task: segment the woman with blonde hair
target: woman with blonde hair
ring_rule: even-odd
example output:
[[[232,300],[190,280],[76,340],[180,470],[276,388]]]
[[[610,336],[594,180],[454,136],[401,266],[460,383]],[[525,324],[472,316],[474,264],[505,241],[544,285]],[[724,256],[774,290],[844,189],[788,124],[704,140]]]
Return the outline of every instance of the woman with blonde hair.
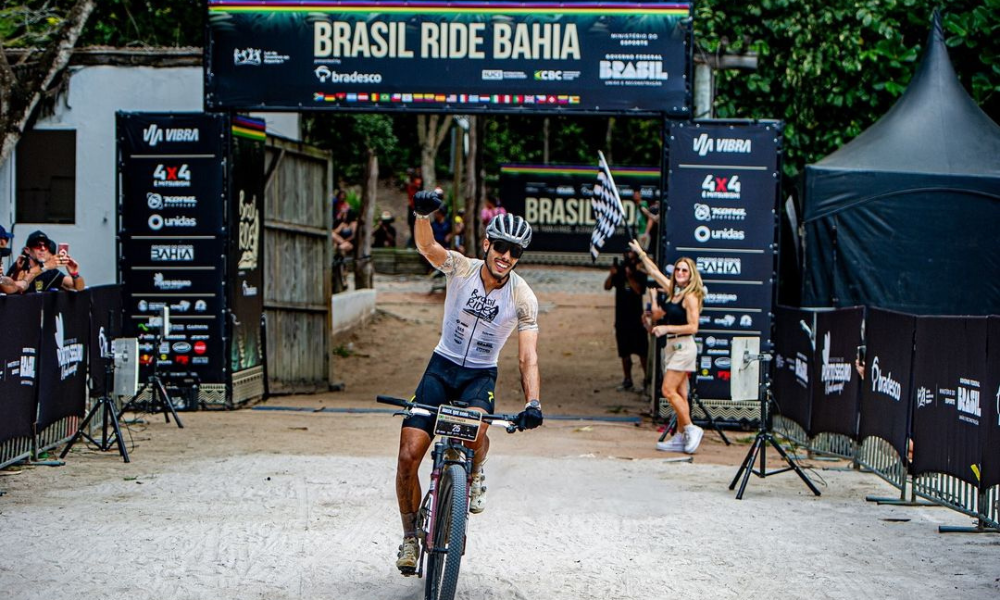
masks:
[[[688,374],[696,370],[697,347],[693,337],[698,331],[699,319],[705,296],[705,289],[693,259],[681,256],[674,264],[673,272],[668,278],[647,255],[636,240],[632,240],[629,245],[639,256],[647,271],[662,287],[667,297],[666,305],[661,307],[665,314],[666,324],[659,324],[652,328],[652,333],[657,337],[666,337],[666,345],[662,352],[663,380],[661,391],[670,403],[677,416],[677,432],[670,440],[656,444],[658,450],[692,453],[697,450],[704,433],[702,429],[692,423],[688,401]]]

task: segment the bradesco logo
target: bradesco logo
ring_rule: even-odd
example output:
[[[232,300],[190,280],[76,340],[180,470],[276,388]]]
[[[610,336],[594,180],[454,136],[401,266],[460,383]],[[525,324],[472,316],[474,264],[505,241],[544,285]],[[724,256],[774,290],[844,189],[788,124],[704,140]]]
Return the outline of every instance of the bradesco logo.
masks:
[[[200,133],[198,128],[173,128],[161,129],[158,124],[152,124],[143,130],[143,139],[150,147],[154,147],[161,143],[198,142]]]
[[[752,150],[752,140],[748,139],[734,138],[716,138],[710,137],[707,133],[703,133],[693,140],[693,150],[700,156],[704,157],[711,153],[728,153],[749,154]]]
[[[153,173],[153,187],[191,187],[191,173],[187,164],[177,165],[170,165],[158,164]]]
[[[707,174],[701,186],[702,190],[701,195],[702,199],[715,199],[738,200],[741,198],[741,192],[742,184],[738,175],[721,176],[713,174]]]
[[[888,396],[897,402],[901,401],[901,383],[893,378],[891,371],[885,374],[880,366],[877,354],[872,362],[871,373],[872,391],[883,394]]]

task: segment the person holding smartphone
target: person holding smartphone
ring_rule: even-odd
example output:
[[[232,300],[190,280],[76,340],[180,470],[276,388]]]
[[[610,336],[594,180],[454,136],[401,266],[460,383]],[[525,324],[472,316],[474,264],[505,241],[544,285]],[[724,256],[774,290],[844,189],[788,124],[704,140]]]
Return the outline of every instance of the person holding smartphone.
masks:
[[[42,231],[35,231],[29,235],[21,254],[4,277],[0,277],[0,289],[6,293],[26,293],[58,290],[62,289],[79,291],[85,289],[85,281],[79,272],[80,264],[69,255],[69,245],[64,243],[58,245]],[[65,268],[67,273],[62,272],[61,268]]]

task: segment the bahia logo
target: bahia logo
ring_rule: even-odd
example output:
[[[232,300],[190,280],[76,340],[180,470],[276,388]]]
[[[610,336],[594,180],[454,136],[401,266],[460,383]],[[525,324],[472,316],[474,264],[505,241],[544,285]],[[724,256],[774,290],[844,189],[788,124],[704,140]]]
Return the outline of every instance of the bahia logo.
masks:
[[[234,49],[234,64],[238,66],[260,66],[262,63],[262,49],[247,48],[245,49]]]
[[[879,357],[876,355],[872,362],[871,373],[872,391],[886,395],[898,402],[901,400],[901,383],[893,378],[891,371],[885,374],[880,367],[879,362]]]
[[[180,244],[178,245],[153,245],[151,248],[151,260],[161,262],[189,262],[194,260],[194,250],[193,245]]]
[[[732,138],[715,138],[709,137],[707,133],[703,133],[693,140],[693,149],[699,156],[704,157],[710,152],[719,153],[730,153],[749,154],[752,150],[752,140],[748,139]]]
[[[696,261],[696,265],[700,274],[704,275],[708,274],[735,275],[741,275],[742,269],[741,257],[723,257],[699,256]]]
[[[150,147],[154,147],[163,142],[171,143],[184,142],[199,142],[199,128],[174,128],[162,129],[156,124],[152,124],[143,130],[143,139]]]

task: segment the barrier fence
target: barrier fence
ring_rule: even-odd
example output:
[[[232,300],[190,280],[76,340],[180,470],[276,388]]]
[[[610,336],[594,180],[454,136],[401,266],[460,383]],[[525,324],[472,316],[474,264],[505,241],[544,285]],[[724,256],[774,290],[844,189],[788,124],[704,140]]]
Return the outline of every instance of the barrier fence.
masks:
[[[0,319],[6,331],[0,349],[0,468],[31,458],[37,459],[41,453],[69,442],[86,411],[89,392],[99,396],[103,389],[103,358],[99,349],[106,346],[120,329],[121,314],[111,302],[121,294],[118,286],[101,286],[74,293],[64,292],[18,296],[0,296]],[[101,383],[95,388],[88,387],[88,380]]]
[[[875,474],[901,491],[899,501],[906,502],[908,481],[911,501],[922,498],[976,518],[978,529],[1000,527],[1000,317],[925,317],[860,307],[812,310],[781,307],[776,310],[774,395],[780,415],[775,417],[775,431],[812,452],[842,457]],[[864,378],[854,366],[856,357],[863,363]]]

